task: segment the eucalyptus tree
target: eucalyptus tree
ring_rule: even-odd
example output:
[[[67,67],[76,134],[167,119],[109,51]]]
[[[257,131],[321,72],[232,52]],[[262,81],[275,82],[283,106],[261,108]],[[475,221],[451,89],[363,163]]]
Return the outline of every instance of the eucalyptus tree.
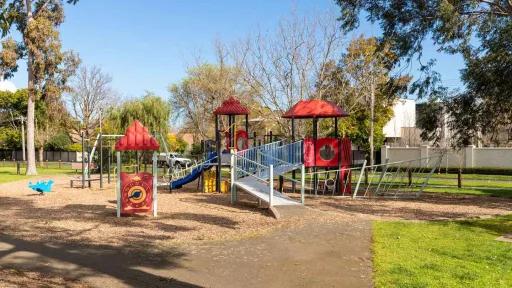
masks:
[[[510,86],[510,63],[512,63],[512,0],[414,0],[410,1],[394,0],[337,0],[340,10],[340,21],[343,29],[351,30],[357,27],[361,19],[361,12],[365,11],[366,19],[379,24],[382,30],[381,43],[386,43],[397,56],[394,67],[422,58],[425,41],[432,40],[440,51],[462,55],[466,65],[461,72],[461,80],[465,85],[461,91],[451,91],[442,85],[441,77],[433,68],[435,61],[419,62],[422,75],[411,87],[411,92],[415,92],[420,97],[427,97],[430,103],[425,107],[433,109],[424,135],[427,140],[437,140],[436,132],[440,129],[435,125],[444,121],[435,121],[435,112],[440,110],[439,103],[444,106],[443,110],[449,115],[449,124],[454,136],[453,145],[459,147],[475,142],[483,135],[494,141],[499,131],[512,126],[512,97]]]
[[[35,162],[35,102],[44,97],[59,97],[68,78],[67,72],[74,70],[71,66],[76,65],[78,61],[74,54],[66,54],[62,52],[58,28],[64,21],[64,0],[12,0],[0,2],[0,7],[2,15],[0,19],[0,26],[4,37],[16,29],[21,35],[22,41],[16,44],[20,52],[19,56],[27,61],[28,78],[27,125],[27,175],[33,175],[37,174]],[[67,67],[62,67],[67,57],[73,65]],[[66,0],[70,4],[75,4],[79,0]]]

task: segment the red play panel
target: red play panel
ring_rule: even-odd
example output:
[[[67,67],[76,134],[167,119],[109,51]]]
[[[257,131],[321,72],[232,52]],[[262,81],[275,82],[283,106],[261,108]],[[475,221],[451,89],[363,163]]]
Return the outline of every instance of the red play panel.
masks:
[[[153,185],[153,177],[151,173],[141,172],[143,173],[131,174],[123,172],[120,174],[121,180],[121,214],[145,213],[152,211],[153,193],[152,189]]]
[[[248,133],[244,130],[238,130],[236,133],[235,144],[235,148],[239,151],[248,149],[248,142],[249,144],[248,137]],[[229,144],[230,133],[226,131],[225,135],[226,143],[226,150],[229,150],[230,142]]]
[[[316,140],[316,142],[311,138],[305,138],[304,141],[304,163],[306,167],[337,167],[339,162],[339,139],[335,138],[321,138]]]

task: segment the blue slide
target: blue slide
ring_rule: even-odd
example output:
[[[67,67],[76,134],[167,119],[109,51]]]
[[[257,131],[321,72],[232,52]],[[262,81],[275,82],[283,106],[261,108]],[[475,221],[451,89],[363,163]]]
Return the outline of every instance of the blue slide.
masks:
[[[214,161],[217,157],[217,154],[214,152],[212,152],[207,155],[207,158],[202,164],[191,170],[190,174],[188,174],[185,176],[181,178],[174,180],[170,182],[170,188],[173,189],[178,189],[182,187],[182,186],[195,180],[200,176],[202,171],[207,170],[208,170],[213,167],[216,162]]]

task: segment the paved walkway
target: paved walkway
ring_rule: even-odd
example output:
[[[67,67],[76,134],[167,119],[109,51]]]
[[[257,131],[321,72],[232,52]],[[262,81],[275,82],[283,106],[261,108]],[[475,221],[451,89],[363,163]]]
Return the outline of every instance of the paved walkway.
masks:
[[[0,268],[12,267],[24,270],[31,270],[78,279],[93,287],[372,287],[371,249],[371,226],[369,221],[357,220],[352,222],[320,223],[309,222],[298,228],[290,228],[273,232],[266,235],[243,240],[220,242],[172,250],[167,256],[174,261],[138,257],[137,253],[118,251],[111,248],[93,247],[65,247],[55,246],[50,243],[35,243],[14,238],[8,235],[0,234]]]

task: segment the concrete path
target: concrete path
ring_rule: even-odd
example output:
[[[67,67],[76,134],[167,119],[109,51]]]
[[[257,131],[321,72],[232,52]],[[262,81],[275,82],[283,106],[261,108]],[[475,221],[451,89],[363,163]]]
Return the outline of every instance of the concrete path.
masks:
[[[93,287],[372,287],[372,272],[370,247],[371,239],[371,223],[361,220],[348,222],[323,223],[308,222],[301,227],[275,231],[266,235],[248,239],[204,244],[199,246],[179,247],[168,250],[165,260],[147,256],[152,254],[142,248],[140,253],[114,250],[110,245],[104,248],[96,246],[66,247],[17,239],[5,234],[0,234],[0,276],[2,268],[10,268],[40,272],[78,280]]]

